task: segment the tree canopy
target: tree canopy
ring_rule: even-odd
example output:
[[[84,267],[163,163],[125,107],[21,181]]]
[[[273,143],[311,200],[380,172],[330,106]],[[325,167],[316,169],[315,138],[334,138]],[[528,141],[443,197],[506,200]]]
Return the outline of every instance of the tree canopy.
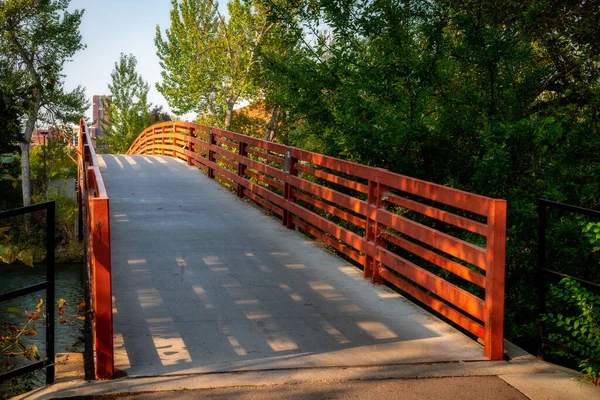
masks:
[[[274,94],[287,115],[290,142],[294,145],[489,196],[508,199],[509,210],[507,261],[507,336],[514,340],[531,340],[537,335],[535,290],[537,203],[539,197],[600,209],[600,39],[598,2],[564,1],[402,1],[341,0],[343,1],[269,2],[271,18],[283,25],[291,45],[285,57],[269,59]],[[572,225],[570,240],[580,244],[577,254],[588,259],[590,251],[578,224]],[[557,249],[556,258],[584,273],[563,250]]]
[[[131,144],[139,134],[150,122],[152,118],[149,109],[149,104],[147,100],[149,85],[136,70],[137,61],[134,56],[121,53],[119,61],[115,63],[115,67],[111,74],[111,82],[108,86],[111,95],[102,99],[106,120],[100,121],[107,136],[106,142],[109,146],[111,151],[118,153],[125,153]]]
[[[211,0],[172,0],[171,20],[170,26],[163,34],[157,25],[155,41],[162,71],[163,81],[157,85],[158,91],[163,94],[177,115],[194,111],[217,124],[229,129],[235,104],[242,99],[249,100],[257,95],[259,87],[256,81],[256,75],[259,68],[258,51],[271,33],[274,24],[267,17],[265,10],[256,3],[244,0],[232,0],[227,3],[228,17],[221,14],[215,1]]]
[[[23,123],[21,141],[21,158],[23,203],[28,206],[31,202],[31,190],[29,160],[29,146],[32,134],[38,122],[53,123],[57,121],[76,121],[87,107],[83,88],[79,87],[69,92],[64,89],[62,70],[64,65],[79,50],[84,48],[79,30],[83,13],[81,10],[68,11],[70,0],[43,0],[39,1],[17,0],[1,0],[0,5],[0,62],[11,78],[2,82],[11,84],[6,90],[19,98],[13,98],[19,105]]]

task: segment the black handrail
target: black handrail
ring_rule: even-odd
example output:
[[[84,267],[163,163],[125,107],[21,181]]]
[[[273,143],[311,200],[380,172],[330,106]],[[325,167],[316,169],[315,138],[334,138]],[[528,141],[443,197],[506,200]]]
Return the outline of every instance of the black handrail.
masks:
[[[4,219],[28,214],[39,211],[46,210],[46,280],[26,287],[21,288],[5,293],[0,294],[0,301],[9,300],[42,290],[46,290],[46,301],[47,305],[46,310],[46,359],[0,374],[0,383],[22,375],[44,368],[46,368],[46,384],[53,384],[55,380],[55,317],[54,313],[55,295],[55,201],[49,201],[47,202],[6,211],[0,212],[0,219]]]
[[[574,280],[594,289],[600,289],[600,284],[546,268],[547,220],[547,212],[548,208],[554,208],[568,211],[572,213],[600,218],[600,211],[567,204],[544,199],[538,199],[538,254],[537,273],[538,295],[538,314],[542,314],[545,308],[546,299],[545,290],[546,284],[545,279],[547,275],[557,276]],[[538,348],[538,358],[543,359],[543,349],[546,342],[560,347],[567,351],[572,351],[572,349],[551,340],[544,336],[544,330],[540,320],[538,323],[539,339]]]

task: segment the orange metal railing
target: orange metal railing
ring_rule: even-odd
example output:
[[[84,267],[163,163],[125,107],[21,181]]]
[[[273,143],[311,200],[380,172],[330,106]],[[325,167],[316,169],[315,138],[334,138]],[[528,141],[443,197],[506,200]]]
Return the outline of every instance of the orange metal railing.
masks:
[[[83,234],[86,244],[86,266],[90,276],[91,286],[91,304],[87,308],[93,313],[93,325],[95,360],[95,374],[98,379],[109,379],[113,377],[114,367],[111,266],[109,200],[99,168],[97,159],[88,128],[81,118],[79,133],[79,175],[78,183],[83,217],[82,222]]]
[[[167,155],[181,159],[206,171],[209,176],[236,191],[238,196],[251,199],[263,207],[279,215],[288,228],[298,227],[364,267],[364,275],[376,283],[386,282],[398,288],[464,329],[484,342],[484,354],[488,359],[499,360],[503,358],[504,287],[505,274],[506,201],[482,196],[375,168],[223,130],[190,123],[176,121],[153,125],[142,132],[129,149],[128,154],[152,154]]]

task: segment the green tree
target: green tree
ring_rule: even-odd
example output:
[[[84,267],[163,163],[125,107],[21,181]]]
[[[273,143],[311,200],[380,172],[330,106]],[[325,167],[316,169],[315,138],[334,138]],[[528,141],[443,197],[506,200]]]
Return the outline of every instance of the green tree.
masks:
[[[168,112],[164,111],[163,106],[161,105],[154,105],[150,110],[150,114],[151,118],[149,122],[151,126],[152,125],[157,123],[171,121],[172,119],[171,115]]]
[[[119,61],[115,63],[115,67],[111,74],[111,82],[108,86],[111,96],[103,99],[106,120],[100,121],[107,136],[106,142],[114,152],[125,153],[138,135],[151,121],[151,116],[147,99],[149,85],[136,70],[137,59],[133,56],[121,53]]]
[[[7,60],[3,60],[0,55],[0,127],[2,125],[3,133],[0,137],[0,153],[12,152],[16,151],[15,144],[21,141],[21,132],[19,120],[23,112],[22,106],[19,102],[23,95],[12,91],[15,86],[14,77],[12,69],[8,64]]]
[[[77,158],[77,153],[65,139],[56,132],[59,128],[64,135],[71,139],[77,134],[70,126],[55,127],[50,128],[50,133],[47,137],[43,145],[33,146],[31,150],[31,173],[33,181],[42,181],[44,178],[52,180],[71,178],[77,177],[77,164],[72,160]]]
[[[19,0],[1,0],[0,5],[0,58],[6,68],[10,68],[12,77],[10,92],[21,95],[23,122],[21,144],[21,164],[23,205],[31,205],[31,185],[29,159],[30,141],[37,122],[42,119],[51,122],[58,120],[75,122],[87,107],[83,88],[79,87],[70,92],[65,91],[61,73],[64,64],[79,50],[84,48],[79,31],[83,10],[68,11],[70,0],[45,0],[41,1]]]
[[[260,67],[258,52],[261,46],[272,32],[274,25],[268,18],[263,8],[247,0],[233,0],[228,3],[228,20],[220,13],[217,2],[210,0],[172,0],[171,24],[164,34],[157,25],[155,42],[162,69],[162,82],[157,84],[157,88],[165,97],[177,115],[193,111],[220,124],[221,120],[226,130],[230,126],[235,105],[240,99],[251,100],[258,94],[257,71]]]

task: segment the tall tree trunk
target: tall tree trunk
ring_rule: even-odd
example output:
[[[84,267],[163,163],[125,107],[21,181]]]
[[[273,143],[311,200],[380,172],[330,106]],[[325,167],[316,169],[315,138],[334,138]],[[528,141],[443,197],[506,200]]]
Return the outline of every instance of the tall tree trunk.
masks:
[[[31,205],[31,190],[30,167],[30,142],[20,142],[21,152],[21,166],[22,184],[22,188],[23,206],[27,206]]]
[[[225,129],[228,130],[231,124],[233,114],[233,110],[235,105],[237,101],[238,96],[233,97],[235,98],[230,98],[228,101],[228,105],[226,113],[225,122]]]
[[[278,107],[276,104],[272,109],[271,116],[270,120],[267,126],[266,133],[265,131],[264,139],[268,141],[273,141],[275,137],[277,129],[278,121]]]
[[[30,164],[30,144],[38,113],[40,100],[36,100],[36,107],[32,116],[29,117],[25,125],[25,129],[23,135],[24,141],[20,143],[21,151],[21,172],[22,186],[23,206],[27,206],[31,205],[31,187]]]

